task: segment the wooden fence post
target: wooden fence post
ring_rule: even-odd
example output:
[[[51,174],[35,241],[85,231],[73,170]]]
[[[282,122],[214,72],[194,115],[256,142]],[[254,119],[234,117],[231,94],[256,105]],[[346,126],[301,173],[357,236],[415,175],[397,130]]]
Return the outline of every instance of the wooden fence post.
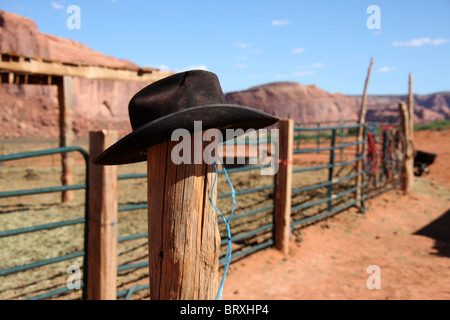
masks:
[[[148,195],[148,235],[150,298],[154,300],[210,300],[215,298],[219,285],[219,264],[220,238],[217,215],[210,202],[211,191],[215,173],[214,166],[206,164],[203,160],[199,161],[193,161],[189,164],[183,163],[177,165],[171,160],[172,150],[179,142],[169,141],[150,147],[147,151]],[[195,150],[197,136],[191,134],[191,146],[195,157],[203,159],[204,146],[200,140],[201,150]],[[217,184],[213,192],[213,199],[216,198]]]
[[[345,136],[345,130],[341,128],[340,131],[340,142],[339,142],[341,145],[344,144]],[[341,148],[340,151],[340,160],[342,163],[343,159],[344,153],[344,148]],[[340,120],[340,124],[339,122],[340,127],[343,127],[345,124],[343,120]]]
[[[117,174],[117,166],[108,166],[96,165],[90,162],[89,167],[89,214],[88,223],[88,269],[87,296],[88,300],[115,300],[117,287],[117,255],[118,233],[117,219],[118,213]],[[90,132],[90,158],[92,159],[103,151],[108,147],[117,141],[117,131],[102,131]]]
[[[59,112],[60,142],[60,147],[72,146],[73,142],[72,110],[73,109],[72,102],[72,77],[68,76],[62,76],[58,82],[58,90]],[[61,155],[62,159],[62,174],[61,179],[62,185],[69,185],[73,184],[73,160],[68,152]],[[72,201],[74,198],[74,194],[71,190],[62,192],[62,201],[63,203]]]
[[[316,141],[317,149],[319,149],[320,147],[320,140],[321,132],[319,129],[317,132]],[[320,128],[321,125],[319,121],[317,124],[318,129],[319,128]],[[317,153],[321,153],[319,152],[321,151],[317,150]]]
[[[409,193],[413,190],[414,172],[414,160],[413,139],[412,135],[413,131],[413,126],[411,128],[410,113],[407,107],[404,102],[399,102],[399,108],[402,131],[402,135],[401,135],[403,159],[401,177],[401,188],[405,193]]]
[[[367,90],[369,81],[374,60],[372,57],[371,59],[366,79],[362,98],[361,107],[359,118],[359,124],[364,124],[366,115],[366,109]],[[363,138],[364,126],[360,126],[358,129],[358,134],[357,141],[361,142]],[[361,157],[363,148],[362,144],[358,144],[357,147],[356,157]],[[362,160],[356,162],[356,172],[361,172],[362,168]],[[356,186],[360,186],[362,183],[362,176],[357,174],[356,181]],[[362,192],[360,187],[356,191],[356,199],[360,199]]]
[[[292,176],[293,148],[294,123],[292,119],[284,119],[279,121],[278,125],[279,129],[279,159],[278,180],[276,188],[275,203],[275,226],[274,235],[276,248],[285,254],[288,254],[289,250],[290,223],[291,209]]]
[[[409,74],[409,84],[408,105],[409,125],[409,136],[410,136],[412,152],[414,153],[414,143],[413,145],[414,137],[414,107],[413,86],[413,74]]]

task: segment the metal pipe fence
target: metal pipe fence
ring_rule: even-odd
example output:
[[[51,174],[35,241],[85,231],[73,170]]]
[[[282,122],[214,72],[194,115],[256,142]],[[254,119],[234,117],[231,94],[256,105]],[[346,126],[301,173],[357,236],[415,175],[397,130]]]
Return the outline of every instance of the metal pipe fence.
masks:
[[[56,263],[69,260],[83,256],[83,281],[81,284],[83,288],[83,298],[87,297],[84,288],[84,282],[86,282],[87,268],[86,260],[87,252],[87,224],[88,214],[89,192],[88,175],[89,177],[89,155],[83,148],[75,146],[70,147],[64,147],[5,155],[0,156],[0,162],[12,161],[57,154],[61,154],[71,152],[79,152],[83,157],[85,164],[85,184],[80,184],[40,188],[6,191],[0,192],[0,198],[4,198],[60,192],[70,190],[85,190],[84,218],[73,219],[21,228],[0,231],[0,238],[13,236],[58,228],[80,224],[85,224],[84,250],[47,259],[40,260],[29,263],[3,269],[0,270],[0,276],[5,276]],[[28,299],[37,299],[54,297],[68,291],[67,287],[63,287]]]
[[[289,225],[291,232],[296,228],[324,219],[353,206],[365,213],[365,199],[371,196],[364,193],[368,185],[365,178],[367,174],[366,163],[368,158],[366,153],[368,125],[356,124],[345,124],[341,121],[339,126],[324,125],[310,126],[302,125],[294,128],[294,149],[291,154],[301,157],[306,154],[327,153],[328,163],[292,169],[293,181],[298,182],[303,175],[323,170],[327,170],[325,181],[316,182],[308,185],[291,187],[292,198],[312,191],[325,190],[323,196],[310,199],[301,203],[293,203],[290,207],[290,216],[297,219],[291,221]],[[238,209],[230,221],[239,225],[245,225],[231,238],[235,245],[240,246],[233,254],[232,259],[236,260],[260,250],[274,246],[275,208],[275,195],[277,188],[277,174],[271,183],[236,190],[235,194],[239,202],[239,197],[260,194],[272,203],[259,204],[254,203],[244,208]],[[86,223],[88,216],[88,154],[84,149],[77,147],[66,147],[12,155],[0,156],[0,162],[58,153],[77,151],[83,155],[86,163],[86,183],[73,185],[0,192],[0,198],[66,191],[67,190],[86,190],[85,207],[85,217],[81,218],[15,229],[0,231],[0,238],[66,226]],[[87,240],[84,250],[11,268],[0,270],[0,276],[28,270],[38,267],[87,255]],[[249,174],[253,171],[269,167],[261,164],[251,165],[245,165],[227,169],[227,174]],[[139,284],[117,291],[117,298],[131,299],[132,295],[143,290],[148,290],[149,286]],[[130,261],[117,267],[118,272],[148,268],[148,261],[140,262]],[[149,205],[145,202],[117,206],[119,212],[145,210]],[[63,288],[55,289],[35,296],[28,299],[46,299],[65,293],[71,289]],[[147,239],[148,233],[142,232],[117,237],[119,243],[140,239]],[[323,140],[316,140],[316,148],[310,148],[311,139],[302,135],[307,132],[317,133],[317,137],[324,138],[329,142],[328,146],[320,146]],[[363,165],[361,172],[350,172],[343,176],[337,176],[337,172],[341,169],[354,166],[360,160]],[[342,152],[362,144],[363,150],[361,154],[353,153],[353,158],[343,161]],[[119,174],[117,180],[147,179],[147,173]],[[362,126],[365,127],[363,141],[344,141]],[[298,214],[321,205],[325,205],[325,209],[316,209],[315,214],[305,215],[298,218]],[[261,214],[265,217],[262,223],[246,226],[246,219],[260,220]],[[226,199],[232,196],[232,192],[223,192],[217,194],[217,199]],[[360,185],[351,182],[358,176],[362,176],[362,181]],[[219,259],[219,265],[225,264],[225,258],[223,254]],[[362,190],[359,198],[351,197],[358,190]],[[217,174],[222,177],[226,170],[220,169]],[[221,246],[226,247],[227,240],[221,240]],[[246,145],[255,144],[255,141],[245,141]],[[302,141],[306,141],[310,145],[303,147]],[[219,218],[219,228],[225,222]],[[84,296],[85,281],[83,281],[83,298]],[[341,152],[340,162],[337,156]],[[322,132],[329,132],[325,136]],[[84,275],[88,272],[84,268]]]
[[[362,161],[364,166],[364,151],[366,141],[366,137],[364,134],[362,141],[344,142],[342,134],[338,144],[336,140],[338,133],[342,133],[346,130],[351,130],[359,128],[365,124],[351,124],[352,125],[306,127],[302,126],[294,128],[294,132],[318,132],[329,131],[329,146],[325,147],[309,148],[311,147],[300,148],[300,140],[297,140],[297,148],[293,150],[293,154],[298,154],[317,153],[327,151],[329,152],[328,164],[303,168],[293,169],[291,173],[295,174],[304,173],[313,171],[328,170],[326,181],[305,186],[293,188],[292,193],[293,197],[304,192],[326,188],[325,196],[319,197],[319,199],[298,204],[291,205],[291,214],[295,216],[298,211],[301,211],[321,205],[326,204],[326,209],[317,209],[315,213],[300,218],[290,222],[291,229],[295,227],[320,220],[330,216],[351,206],[357,206],[361,212],[365,212],[364,198],[363,195],[358,199],[352,198],[348,200],[342,205],[336,206],[333,202],[355,192],[359,189],[363,192],[364,182],[360,185],[346,187],[345,191],[335,193],[334,187],[341,183],[355,178],[358,176],[364,176],[364,167],[362,171],[348,174],[342,177],[335,177],[335,168],[344,167]],[[336,162],[336,151],[356,146],[361,144],[363,149],[362,153],[354,156],[352,160]],[[297,179],[294,176],[293,180]],[[361,207],[357,205],[360,203]]]

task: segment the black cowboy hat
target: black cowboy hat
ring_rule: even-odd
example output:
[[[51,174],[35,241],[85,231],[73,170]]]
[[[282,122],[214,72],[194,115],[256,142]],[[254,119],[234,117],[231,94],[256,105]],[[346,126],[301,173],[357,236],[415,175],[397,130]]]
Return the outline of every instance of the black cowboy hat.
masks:
[[[201,70],[193,70],[172,75],[155,82],[142,89],[131,100],[129,104],[129,113],[130,121],[133,131],[121,139],[98,156],[92,161],[96,164],[115,165],[146,161],[146,153],[148,147],[170,140],[173,131],[180,128],[187,129],[190,133],[194,133],[194,121],[201,121],[203,130],[217,128],[223,132],[227,129],[255,130],[272,125],[277,122],[278,118],[255,109],[238,105],[227,104],[218,79],[214,73]]]

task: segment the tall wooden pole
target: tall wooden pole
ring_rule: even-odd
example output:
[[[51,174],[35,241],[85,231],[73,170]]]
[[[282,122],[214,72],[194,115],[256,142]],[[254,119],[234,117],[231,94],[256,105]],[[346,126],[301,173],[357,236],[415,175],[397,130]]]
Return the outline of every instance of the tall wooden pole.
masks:
[[[414,170],[414,163],[412,133],[411,122],[409,118],[409,111],[407,107],[404,102],[399,102],[399,108],[401,123],[402,132],[401,136],[402,146],[403,160],[401,174],[401,188],[405,193],[409,193],[413,190]]]
[[[408,101],[408,105],[409,125],[409,132],[411,143],[412,152],[414,153],[414,146],[413,142],[414,138],[414,106],[413,85],[413,74],[409,74],[409,82],[408,89],[409,87]]]
[[[171,158],[172,148],[180,142],[168,141],[149,148],[147,152],[148,192],[148,234],[150,299],[155,300],[205,300],[214,299],[218,290],[219,280],[218,264],[220,247],[220,237],[218,229],[217,215],[210,202],[211,191],[215,173],[214,165],[208,165],[203,161],[199,164],[174,164]],[[191,146],[195,144],[194,139],[200,139],[192,134],[191,139]],[[214,189],[213,199],[216,198],[217,183]]]
[[[73,142],[72,110],[73,109],[72,102],[72,77],[68,76],[62,76],[58,84],[59,115],[60,139],[59,143],[60,147],[72,146]],[[73,160],[69,153],[62,153],[62,172],[61,179],[62,185],[69,185],[73,184]],[[71,202],[74,198],[73,191],[62,191],[62,202]]]
[[[294,123],[292,119],[284,119],[279,121],[279,158],[280,162],[277,175],[278,179],[275,198],[275,226],[274,235],[276,248],[285,254],[289,253],[290,218],[291,212],[291,201],[292,179],[293,144],[293,131]]]
[[[361,107],[359,117],[359,124],[364,124],[366,115],[366,109],[367,90],[369,81],[374,60],[372,57],[370,63],[368,70],[367,76],[365,82],[364,90],[362,98]],[[361,142],[363,139],[364,127],[360,126],[358,130],[358,134],[357,141]],[[357,152],[356,157],[360,157],[363,149],[361,144],[357,144]],[[356,172],[360,172],[362,169],[362,160],[356,162]],[[362,182],[362,176],[357,174],[356,181],[356,186],[360,186]],[[356,199],[360,199],[361,195],[361,190],[359,187],[356,191]]]
[[[117,259],[118,229],[117,223],[118,215],[117,169],[117,166],[108,166],[96,165],[91,163],[89,174],[89,211],[88,226],[89,230],[88,243],[88,265],[87,298],[90,300],[116,300],[117,276]],[[90,132],[90,157],[93,158],[102,152],[108,147],[117,141],[117,131],[104,131]]]

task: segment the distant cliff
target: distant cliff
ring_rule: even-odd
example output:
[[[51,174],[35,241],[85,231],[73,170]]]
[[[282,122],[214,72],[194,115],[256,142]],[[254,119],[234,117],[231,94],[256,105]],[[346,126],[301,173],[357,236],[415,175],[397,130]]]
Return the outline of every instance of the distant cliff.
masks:
[[[226,95],[226,99],[228,103],[244,105],[258,109],[283,118],[291,118],[298,122],[318,122],[334,120],[357,120],[357,111],[354,100],[342,94],[331,94],[313,85],[309,85],[305,86],[295,82],[275,82],[264,85],[253,87],[247,90],[228,93]]]
[[[259,86],[253,87],[247,90],[227,93],[226,98],[228,103],[250,106],[281,117],[294,119],[296,123],[319,122],[345,120],[357,120],[361,106],[361,96],[348,96],[338,93],[331,94],[313,85],[304,85],[294,82],[275,82]],[[425,95],[414,95],[414,102],[415,124],[421,124],[450,118],[450,92],[444,92]],[[399,117],[398,105],[399,101],[406,101],[406,95],[376,95],[367,97],[367,109],[366,120],[375,121],[397,121]]]
[[[446,119],[450,119],[450,92],[443,92],[424,95],[414,95],[414,108],[415,118],[414,120],[416,124],[423,124]],[[366,116],[368,120],[384,120],[391,119],[395,121],[399,118],[398,103],[401,101],[407,102],[407,96],[403,95],[369,95],[367,98],[367,114]],[[353,96],[356,106],[359,108],[361,104],[361,96]]]
[[[88,131],[107,128],[119,130],[121,135],[131,131],[128,118],[128,102],[135,93],[148,84],[144,82],[132,82],[78,78],[73,78],[73,103],[74,107],[73,120],[75,135],[86,135]],[[31,57],[38,57],[68,62],[82,62],[93,65],[100,65],[114,67],[137,67],[137,65],[127,60],[123,60],[108,56],[91,49],[85,45],[71,40],[39,32],[35,23],[30,19],[11,13],[0,11],[0,51],[14,53]],[[21,85],[4,85],[0,86],[0,137],[58,137],[58,105],[56,88],[51,86]]]

